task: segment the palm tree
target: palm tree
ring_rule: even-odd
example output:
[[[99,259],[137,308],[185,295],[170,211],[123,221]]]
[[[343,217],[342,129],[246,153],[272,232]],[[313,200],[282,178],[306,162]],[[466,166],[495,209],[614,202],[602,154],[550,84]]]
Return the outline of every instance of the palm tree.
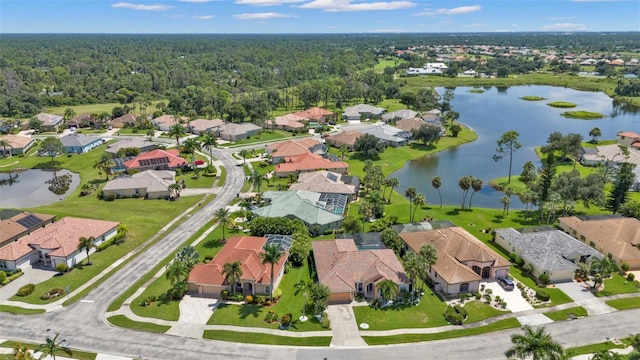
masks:
[[[274,288],[273,290],[274,276],[274,268],[278,263],[283,254],[278,245],[272,244],[268,244],[264,246],[263,252],[260,255],[262,260],[262,264],[270,264],[270,296],[270,300],[273,301],[273,294]]]
[[[428,244],[424,244],[419,251],[419,255],[421,259],[422,265],[422,270],[425,272],[421,275],[426,278],[432,266],[436,263],[437,259],[437,252],[434,246]]]
[[[349,147],[345,144],[342,144],[340,147],[341,159],[343,159],[345,158],[345,154],[349,151]]]
[[[49,356],[54,360],[56,359],[56,353],[61,351],[65,353],[70,356],[73,355],[71,350],[67,347],[62,345],[65,341],[65,340],[58,341],[59,333],[55,333],[57,334],[52,338],[46,337],[46,344],[41,344],[37,347],[36,351],[43,353],[39,359],[44,359]]]
[[[177,198],[179,196],[182,189],[183,188],[181,184],[177,182],[176,182],[174,183],[173,183],[168,186],[168,190],[175,193]]]
[[[591,263],[591,270],[595,272],[595,275],[593,281],[593,289],[598,289],[600,284],[602,284],[605,279],[611,276],[611,273],[615,270],[616,266],[609,258],[608,256],[604,256],[603,258],[595,260]]]
[[[184,127],[179,123],[175,123],[177,124],[172,125],[169,129],[168,135],[171,137],[175,137],[177,144],[178,149],[180,149],[180,143],[179,139],[184,136],[186,135],[186,131]]]
[[[165,276],[170,282],[172,286],[183,281],[186,276],[188,275],[190,270],[186,263],[179,261],[175,260],[168,264],[166,268]]]
[[[188,138],[183,144],[183,152],[187,154],[191,154],[192,161],[191,166],[192,164],[192,169],[195,169],[195,152],[198,151],[202,151],[201,146],[199,142],[195,139],[193,138]]]
[[[222,227],[222,239],[224,242],[225,238],[225,229],[230,220],[230,212],[226,207],[222,207],[215,212],[214,217],[214,221],[218,222]]]
[[[117,230],[117,234],[120,238],[122,241],[126,240],[127,235],[129,232],[129,230],[126,224],[122,224],[122,223],[118,225]]]
[[[239,260],[231,263],[226,263],[223,265],[223,269],[222,273],[232,292],[235,296],[236,290],[235,292],[236,288],[235,284],[241,281],[241,276],[243,275],[242,268],[242,264]]]
[[[246,158],[249,153],[249,151],[245,149],[242,150],[238,152],[240,153],[238,153],[243,159],[243,164],[246,164]]]
[[[368,220],[372,218],[374,213],[374,206],[371,202],[367,201],[364,201],[359,205],[358,210],[358,214],[362,217],[363,221],[362,231],[364,232],[365,230],[365,224],[366,224]]]
[[[115,164],[110,154],[106,153],[103,153],[99,159],[96,162],[93,167],[94,169],[98,169],[99,174],[104,173],[106,177],[106,180],[108,180],[109,174],[111,170],[115,165]]]
[[[597,127],[595,127],[590,131],[588,135],[592,137],[592,143],[597,143],[597,138],[601,136],[602,134],[601,130]]]
[[[399,180],[396,178],[389,178],[388,181],[387,185],[389,186],[390,190],[389,196],[387,202],[387,203],[391,203],[391,198],[393,191],[395,187],[399,186]]]
[[[553,340],[551,336],[544,331],[544,327],[534,329],[528,325],[522,327],[523,334],[513,334],[510,339],[514,346],[509,349],[505,354],[509,358],[525,359],[530,358],[534,360],[561,359],[564,355],[564,351],[561,345],[557,342]]]
[[[18,360],[32,360],[36,359],[34,357],[27,347],[21,344],[16,344],[13,349],[12,356],[13,354],[13,359]]]
[[[155,134],[155,130],[153,129],[148,129],[146,133],[147,137],[150,142]]]
[[[500,202],[503,206],[503,211],[502,216],[504,216],[506,211],[506,215],[508,215],[508,209],[511,202],[511,198],[509,196],[505,195],[504,195],[500,198]]]
[[[8,157],[12,156],[11,155],[11,152],[7,153],[7,147],[13,149],[13,147],[9,141],[5,139],[0,139],[0,145],[3,149],[3,156],[7,156],[8,153]]]
[[[66,108],[64,112],[64,119],[65,123],[70,120],[76,116],[76,112],[71,108]]]
[[[415,219],[415,213],[418,207],[422,207],[422,206],[426,205],[426,198],[422,193],[418,193],[413,201],[414,205],[413,211],[411,215],[411,221],[412,223]]]
[[[438,176],[436,176],[432,178],[432,182],[431,183],[434,188],[438,191],[440,202],[440,207],[441,209],[443,205],[442,202],[442,198],[440,190],[441,184],[442,186],[442,181],[440,177]]]
[[[200,254],[193,246],[185,246],[178,250],[175,256],[175,261],[181,262],[191,269],[193,268],[196,263],[198,263]]]
[[[423,262],[421,258],[418,253],[412,252],[407,252],[403,258],[404,268],[415,289],[417,278],[422,277],[424,273],[423,268]]]
[[[212,148],[217,146],[217,140],[215,136],[212,132],[206,132],[204,140],[201,144],[207,147],[208,147],[209,151],[210,161],[213,162]]]
[[[459,179],[459,187],[462,189],[463,193],[463,197],[461,207],[462,210],[466,209],[465,208],[466,196],[470,187],[471,187],[473,177],[471,176],[465,176],[460,178]]]
[[[409,206],[410,214],[409,212],[410,217],[409,221],[412,222],[412,217],[411,219],[413,200],[417,193],[416,188],[414,187],[410,187],[406,189],[405,193],[405,197],[407,197],[408,198],[410,202]]]
[[[261,185],[264,180],[266,180],[265,174],[261,174],[256,171],[254,171],[250,174],[249,179],[250,183],[257,189],[257,193],[260,194],[261,192]]]
[[[91,265],[89,254],[91,249],[95,247],[95,237],[92,236],[87,238],[85,237],[80,237],[77,248],[79,252],[80,251],[85,250],[87,255],[87,265]]]
[[[600,350],[593,354],[593,355],[590,360],[621,360],[626,359],[623,355],[616,353],[613,352],[609,350]]]
[[[399,288],[397,284],[391,280],[383,280],[378,284],[377,288],[381,296],[385,301],[389,301],[395,299],[399,291]]]
[[[472,202],[473,196],[474,194],[482,189],[483,184],[483,180],[479,178],[473,178],[471,182],[471,186],[473,190],[470,199],[468,208],[470,211]]]

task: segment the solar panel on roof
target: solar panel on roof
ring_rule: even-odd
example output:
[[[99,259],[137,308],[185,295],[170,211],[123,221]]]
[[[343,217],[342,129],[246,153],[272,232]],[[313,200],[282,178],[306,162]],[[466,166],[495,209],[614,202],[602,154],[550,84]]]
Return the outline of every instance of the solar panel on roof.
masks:
[[[327,173],[327,179],[333,182],[337,182],[338,179],[336,175],[332,173]]]
[[[36,226],[42,222],[42,220],[32,214],[29,215],[16,221],[25,228],[31,228],[35,226]]]

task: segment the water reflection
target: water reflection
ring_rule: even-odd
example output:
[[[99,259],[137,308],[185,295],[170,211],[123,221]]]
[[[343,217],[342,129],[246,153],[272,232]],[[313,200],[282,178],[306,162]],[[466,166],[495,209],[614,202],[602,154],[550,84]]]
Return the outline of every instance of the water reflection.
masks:
[[[65,169],[59,170],[28,169],[30,170],[24,170],[0,173],[0,206],[3,208],[25,208],[43,205],[58,201],[70,195],[80,183],[80,176]]]
[[[58,170],[54,170],[52,178],[44,182],[49,185],[47,189],[57,195],[61,195],[66,193],[69,189],[70,185],[72,181],[72,176],[69,174],[65,174],[58,176],[57,171]]]

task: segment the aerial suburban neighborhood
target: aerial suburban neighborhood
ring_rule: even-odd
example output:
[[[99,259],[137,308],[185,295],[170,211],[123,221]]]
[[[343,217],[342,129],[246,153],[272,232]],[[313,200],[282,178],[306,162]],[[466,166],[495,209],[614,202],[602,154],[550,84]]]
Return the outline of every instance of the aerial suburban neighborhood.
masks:
[[[476,35],[382,34],[374,37],[323,35],[234,35],[234,45],[223,36],[91,36],[52,37],[50,41],[63,54],[77,52],[75,61],[44,60],[53,54],[44,35],[11,34],[0,46],[8,54],[0,72],[0,313],[0,359],[62,358],[83,359],[196,359],[209,357],[330,359],[377,358],[640,359],[640,90],[640,44],[636,33],[491,34]]]

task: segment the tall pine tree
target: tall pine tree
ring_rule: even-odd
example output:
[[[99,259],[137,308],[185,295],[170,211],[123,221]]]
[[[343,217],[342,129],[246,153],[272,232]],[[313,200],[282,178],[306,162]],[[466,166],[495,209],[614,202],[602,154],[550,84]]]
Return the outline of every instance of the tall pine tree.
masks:
[[[628,199],[628,191],[635,181],[635,177],[633,171],[636,165],[628,163],[622,163],[618,171],[614,182],[614,186],[607,200],[607,209],[611,211],[615,214],[619,209]]]

